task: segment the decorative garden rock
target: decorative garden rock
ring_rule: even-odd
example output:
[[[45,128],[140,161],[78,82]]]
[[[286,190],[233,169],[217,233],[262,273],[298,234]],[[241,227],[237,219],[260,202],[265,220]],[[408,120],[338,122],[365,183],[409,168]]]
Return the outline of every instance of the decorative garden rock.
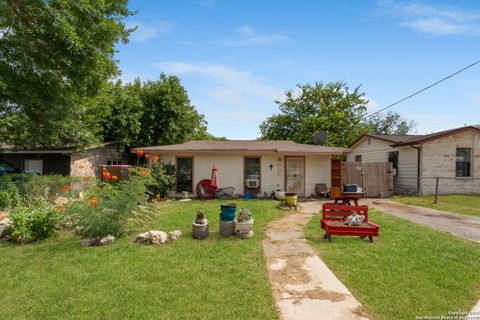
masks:
[[[136,243],[143,244],[153,244],[157,245],[164,244],[169,240],[175,240],[179,238],[182,234],[181,230],[176,230],[172,231],[167,234],[165,231],[155,230],[150,230],[152,231],[145,232],[138,235],[137,236],[134,242]]]
[[[182,234],[183,233],[179,230],[176,230],[169,232],[168,237],[169,235],[169,239],[174,240],[178,239]]]
[[[110,235],[108,235],[108,236],[100,238],[92,238],[82,239],[81,241],[81,245],[84,246],[102,246],[110,244],[114,242],[116,238],[114,236]]]
[[[10,219],[8,218],[4,218],[0,220],[0,238],[2,238],[4,231],[5,231],[9,228],[12,223]]]
[[[157,244],[157,245],[166,243],[168,240],[168,235],[166,232],[162,231],[161,231],[151,230],[153,231],[149,231],[150,240],[152,244]]]

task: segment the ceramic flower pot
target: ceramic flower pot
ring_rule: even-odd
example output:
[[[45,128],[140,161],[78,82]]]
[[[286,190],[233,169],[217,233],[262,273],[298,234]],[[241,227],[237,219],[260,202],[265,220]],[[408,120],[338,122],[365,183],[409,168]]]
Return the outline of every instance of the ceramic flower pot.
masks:
[[[206,223],[204,224],[199,224],[195,223],[195,219],[193,222],[192,220],[192,234],[193,238],[198,239],[204,239],[208,237],[209,233],[209,228],[208,221],[209,220],[205,219]]]

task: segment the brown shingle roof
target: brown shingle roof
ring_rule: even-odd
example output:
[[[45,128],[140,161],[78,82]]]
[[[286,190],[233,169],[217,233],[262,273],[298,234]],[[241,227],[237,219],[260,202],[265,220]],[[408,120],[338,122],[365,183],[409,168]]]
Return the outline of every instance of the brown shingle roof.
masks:
[[[391,142],[393,146],[397,146],[412,145],[422,143],[453,134],[463,132],[469,130],[474,130],[480,133],[480,129],[472,126],[464,126],[466,127],[461,127],[447,130],[425,135],[385,135],[367,134],[363,135],[352,143],[349,147],[350,148],[362,138],[366,136],[375,138],[386,141]]]
[[[280,140],[230,140],[224,141],[205,140],[201,141],[191,141],[181,144],[148,147],[132,149],[132,153],[139,149],[151,152],[174,152],[178,151],[189,152],[247,152],[251,151],[256,152],[296,153],[303,154],[303,153],[318,154],[342,154],[351,150],[347,148],[341,148],[313,145],[299,144],[292,141]]]

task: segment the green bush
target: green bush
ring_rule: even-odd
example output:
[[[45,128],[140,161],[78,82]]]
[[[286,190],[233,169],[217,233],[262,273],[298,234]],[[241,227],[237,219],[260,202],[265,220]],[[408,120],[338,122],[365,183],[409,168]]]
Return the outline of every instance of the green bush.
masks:
[[[98,238],[110,235],[117,237],[122,235],[126,231],[127,225],[130,219],[134,219],[142,220],[150,216],[150,212],[146,206],[138,207],[146,203],[146,183],[147,179],[144,175],[138,174],[132,174],[129,180],[111,184],[107,183],[87,191],[84,201],[75,201],[69,206],[67,216],[72,222],[72,226],[77,234],[84,238]]]
[[[10,176],[7,175],[0,178],[0,210],[10,209],[15,207],[21,204],[22,198],[20,192],[18,188],[12,180]]]
[[[30,198],[34,198],[43,197],[49,200],[53,200],[67,191],[63,188],[66,186],[70,186],[74,183],[82,181],[78,177],[74,177],[58,175],[45,175],[41,176],[35,175],[23,175],[19,184],[21,191],[26,197]],[[72,193],[72,191],[68,191],[68,192]]]
[[[11,240],[18,243],[27,243],[51,237],[51,236],[55,235],[56,230],[59,219],[59,215],[57,210],[43,199],[39,198],[28,206],[24,206],[14,209],[10,216],[12,223],[10,230]]]
[[[150,181],[147,186],[148,192],[154,195],[159,195],[163,198],[165,198],[170,190],[174,187],[175,183],[175,169],[173,165],[166,165],[159,161],[154,161],[151,167],[150,175],[151,177]]]

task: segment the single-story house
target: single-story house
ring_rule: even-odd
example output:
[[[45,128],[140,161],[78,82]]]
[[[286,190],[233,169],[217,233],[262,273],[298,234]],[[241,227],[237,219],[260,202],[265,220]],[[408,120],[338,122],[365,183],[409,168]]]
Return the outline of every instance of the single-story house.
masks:
[[[14,148],[6,145],[2,146],[0,150],[0,159],[13,167],[20,172],[34,172],[40,174],[56,174],[87,177],[99,176],[100,172],[100,166],[108,164],[128,164],[128,155],[118,150],[118,144],[115,142],[109,142],[101,145],[89,148],[83,151],[76,151],[74,147],[66,147],[54,149],[27,148],[18,147]]]
[[[472,126],[467,126],[425,135],[384,135],[366,134],[360,137],[348,147],[352,150],[347,156],[347,162],[392,162],[394,170],[394,192],[401,194],[419,194],[426,195],[435,193],[436,183],[436,178],[439,177],[439,193],[480,193],[480,129]]]
[[[349,149],[314,145],[299,144],[292,141],[233,140],[229,141],[207,141],[192,141],[181,144],[148,147],[132,149],[133,154],[139,149],[152,155],[158,155],[164,163],[175,165],[177,179],[175,190],[171,191],[170,196],[174,196],[185,190],[196,195],[196,185],[203,179],[210,179],[213,166],[217,165],[220,187],[235,187],[235,193],[243,194],[248,193],[258,196],[270,195],[272,191],[283,190],[294,192],[301,196],[309,196],[315,193],[315,184],[325,184],[330,187],[331,177],[331,160],[333,156],[341,156],[350,150]]]

